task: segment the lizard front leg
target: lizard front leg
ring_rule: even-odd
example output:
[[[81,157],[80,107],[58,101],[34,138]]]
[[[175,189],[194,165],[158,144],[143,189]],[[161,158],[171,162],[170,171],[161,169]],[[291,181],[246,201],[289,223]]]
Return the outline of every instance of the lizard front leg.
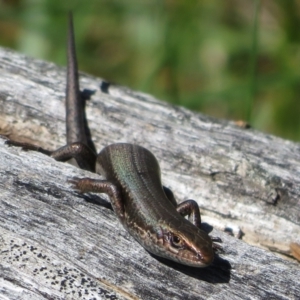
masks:
[[[88,178],[78,178],[74,177],[74,178],[67,181],[71,183],[73,188],[79,192],[84,193],[88,192],[103,193],[107,194],[110,198],[113,209],[119,218],[123,221],[124,219],[124,207],[122,199],[122,195],[121,188],[117,185],[109,181],[105,180],[100,180]]]

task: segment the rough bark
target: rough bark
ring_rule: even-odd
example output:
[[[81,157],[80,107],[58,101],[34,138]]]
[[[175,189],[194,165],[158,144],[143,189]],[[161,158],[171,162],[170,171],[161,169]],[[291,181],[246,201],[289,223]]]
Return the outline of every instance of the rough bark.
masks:
[[[81,75],[81,88],[90,99],[87,103],[86,113],[91,134],[98,150],[111,143],[124,141],[144,146],[154,153],[161,165],[163,184],[171,188],[179,202],[188,198],[196,199],[201,208],[203,225],[208,230],[213,227],[211,235],[222,237],[224,252],[217,256],[212,266],[202,269],[195,269],[156,259],[148,254],[122,227],[110,207],[107,198],[97,195],[80,195],[71,190],[67,180],[74,176],[99,176],[81,170],[66,163],[59,163],[42,154],[24,151],[4,144],[5,140],[0,138],[0,294],[10,299],[230,299],[298,299],[300,295],[299,279],[300,275],[299,263],[288,260],[291,255],[290,243],[300,244],[300,145],[250,129],[243,129],[232,122],[218,120],[161,102],[150,96],[107,83],[98,78]],[[5,49],[0,49],[0,133],[20,141],[30,142],[49,149],[55,149],[65,144],[65,69],[52,64],[32,59]],[[235,237],[221,232],[225,229],[233,233]],[[281,258],[270,250],[285,256]],[[236,238],[240,235],[246,243]]]

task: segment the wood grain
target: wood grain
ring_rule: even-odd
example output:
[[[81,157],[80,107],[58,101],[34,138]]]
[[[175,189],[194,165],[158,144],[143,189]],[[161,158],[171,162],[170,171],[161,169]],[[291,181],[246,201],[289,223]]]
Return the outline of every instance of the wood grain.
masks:
[[[90,130],[97,149],[114,142],[128,142],[142,145],[154,153],[161,165],[163,183],[173,191],[178,202],[190,198],[195,199],[201,207],[203,226],[208,230],[212,229],[211,235],[222,237],[224,253],[218,255],[213,265],[203,269],[195,269],[156,259],[147,253],[123,228],[110,208],[108,199],[101,195],[80,195],[71,190],[67,180],[74,176],[98,176],[78,169],[66,163],[56,162],[42,154],[24,151],[4,144],[5,139],[0,138],[0,250],[0,294],[11,299],[132,299],[298,299],[300,295],[299,279],[300,275],[299,263],[291,261],[290,243],[300,243],[300,144],[288,141],[250,129],[244,129],[228,121],[215,119],[161,102],[151,96],[105,82],[101,79],[81,74],[81,88],[87,97],[87,114]],[[65,114],[64,105],[65,83],[65,68],[60,68],[53,64],[33,59],[6,49],[0,49],[0,133],[20,141],[32,142],[49,149],[55,149],[65,144]],[[270,250],[285,257],[275,256]],[[225,229],[235,236],[223,233]],[[244,241],[236,239],[240,235]]]

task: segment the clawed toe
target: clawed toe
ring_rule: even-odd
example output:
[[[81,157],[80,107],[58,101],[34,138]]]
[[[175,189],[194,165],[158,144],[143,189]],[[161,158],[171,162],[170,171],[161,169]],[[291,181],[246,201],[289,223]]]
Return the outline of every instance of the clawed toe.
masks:
[[[79,184],[80,178],[76,177],[74,177],[72,178],[68,180],[67,179],[67,183],[69,183],[70,184],[72,189],[78,192],[81,192],[81,190],[79,186]]]
[[[214,250],[214,251],[221,252],[223,252],[223,247],[219,244],[217,243],[222,243],[222,242],[221,238],[217,237],[211,237],[211,239],[213,243],[212,242],[212,246]]]

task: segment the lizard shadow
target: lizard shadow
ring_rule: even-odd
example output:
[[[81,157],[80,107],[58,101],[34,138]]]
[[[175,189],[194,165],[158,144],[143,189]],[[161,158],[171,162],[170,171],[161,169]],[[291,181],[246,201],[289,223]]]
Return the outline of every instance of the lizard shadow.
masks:
[[[112,204],[105,199],[96,195],[90,194],[84,194],[80,193],[80,197],[81,197],[88,203],[89,203],[101,206],[102,207],[104,207],[113,211]]]
[[[231,267],[230,263],[226,260],[221,258],[216,254],[213,262],[210,266],[203,268],[192,267],[181,264],[152,254],[148,252],[150,255],[163,264],[180,272],[186,275],[202,281],[215,284],[226,283],[230,282],[231,272],[230,274]]]
[[[111,84],[110,82],[106,81],[103,80],[100,85],[100,90],[104,93],[109,94],[109,88]]]
[[[82,109],[84,121],[84,128],[87,139],[87,143],[90,149],[91,148],[95,153],[97,152],[96,149],[94,142],[93,144],[91,133],[89,128],[87,119],[86,115],[86,111],[85,106],[86,108],[86,102],[91,99],[91,96],[95,94],[96,91],[94,90],[85,89],[81,91],[80,92],[80,96],[82,100]]]

